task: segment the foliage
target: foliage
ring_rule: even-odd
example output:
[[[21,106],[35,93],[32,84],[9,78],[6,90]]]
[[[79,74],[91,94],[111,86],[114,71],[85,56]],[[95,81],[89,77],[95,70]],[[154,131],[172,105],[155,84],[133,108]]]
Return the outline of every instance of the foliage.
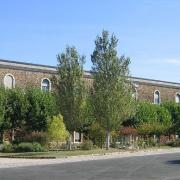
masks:
[[[42,145],[46,145],[47,143],[47,136],[46,132],[41,132],[43,131],[39,132],[39,131],[28,132],[28,130],[20,140],[22,142],[37,142],[41,144]]]
[[[20,128],[25,124],[24,119],[27,107],[27,102],[23,91],[19,89],[7,89],[6,92],[6,98],[5,109],[5,113],[4,118],[5,120],[12,132],[11,134],[12,134],[11,140],[14,141],[14,131],[16,128]]]
[[[15,151],[18,152],[33,152],[34,151],[33,146],[33,144],[29,142],[24,142],[20,143],[17,147]]]
[[[5,110],[6,98],[6,93],[5,89],[1,87],[0,90],[0,126],[1,140],[2,143],[3,139],[3,134],[5,130],[6,130],[8,126],[8,122],[6,121],[5,120],[5,116],[6,108]]]
[[[22,132],[28,131],[30,134],[31,132],[32,131],[45,131],[47,127],[47,122],[48,118],[53,116],[57,114],[56,104],[55,97],[52,93],[47,92],[43,92],[39,89],[30,88],[25,90],[23,90],[16,88],[12,89],[8,89],[0,88],[0,125],[1,141],[2,141],[4,133],[5,132],[9,132],[10,129],[11,133],[8,134],[12,136],[11,137],[10,140],[13,141],[17,138],[17,140],[19,140],[23,138],[21,131]],[[18,135],[19,137],[14,136]],[[19,135],[21,134],[21,138]]]
[[[26,128],[30,131],[45,131],[47,127],[47,122],[49,117],[53,117],[52,116],[57,114],[56,103],[55,96],[50,92],[44,92],[39,89],[30,88],[26,90],[26,92],[25,96],[28,102],[28,107],[27,109],[25,118],[26,122]]]
[[[59,103],[60,111],[64,118],[64,121],[69,132],[71,132],[71,133],[81,127],[84,119],[82,115],[83,110],[84,106],[84,99],[85,95],[84,90],[85,88],[83,78],[83,68],[85,57],[79,55],[75,47],[67,47],[65,51],[57,56],[58,64],[58,78],[54,78],[54,83],[56,87],[56,91],[57,97]]]
[[[93,142],[93,143],[99,147],[100,147],[102,148],[104,144],[105,140],[105,132],[103,128],[102,128],[98,122],[93,123],[90,127],[89,133],[89,137]]]
[[[172,126],[171,117],[167,109],[166,109],[162,106],[156,105],[146,101],[144,102],[140,102],[137,107],[137,111],[135,119],[136,123],[136,126],[140,134],[145,135],[156,135],[160,136],[162,134],[166,134],[170,127]]]
[[[130,135],[137,136],[138,134],[137,129],[136,129],[132,127],[122,127],[119,132],[120,135]]]
[[[172,120],[173,127],[171,129],[172,132],[180,134],[180,105],[179,103],[171,102],[163,102],[161,106],[167,109],[169,112],[171,116]]]
[[[19,144],[18,145],[15,150],[17,152],[43,152],[44,150],[45,149],[41,146],[42,145],[36,142],[31,143],[29,142],[23,142]]]
[[[10,143],[3,143],[2,148],[2,150],[1,151],[5,153],[9,153],[14,151],[13,145]]]
[[[36,152],[42,152],[46,150],[44,148],[40,143],[36,142],[31,143],[33,144],[33,151]]]
[[[172,140],[166,143],[166,145],[168,145],[174,147],[180,147],[180,139],[179,138],[175,140]]]
[[[88,140],[84,141],[81,145],[81,149],[84,150],[92,150],[94,147],[93,142],[91,140]]]
[[[86,89],[86,96],[84,98],[81,114],[81,123],[78,125],[81,125],[77,128],[78,132],[82,132],[85,133],[92,127],[90,127],[91,125],[94,121],[94,117],[92,105],[92,99],[91,94],[88,89],[87,91]]]
[[[53,116],[53,117],[48,124],[48,127],[47,131],[48,137],[50,141],[57,141],[62,142],[66,141],[69,134],[63,121],[63,117],[60,115],[56,116]]]
[[[102,36],[98,36],[95,41],[95,48],[91,58],[93,66],[92,65],[93,85],[93,106],[94,112],[96,119],[100,124],[107,132],[107,139],[106,144],[109,149],[109,141],[110,131],[111,131],[121,125],[122,122],[128,117],[132,115],[133,111],[133,102],[132,94],[133,90],[131,82],[127,78],[129,71],[128,67],[130,63],[130,59],[123,56],[118,57],[116,47],[118,42],[117,38],[113,35],[109,38],[109,34],[107,31],[103,31]]]
[[[156,110],[157,106],[150,103],[151,102],[146,101],[142,102],[144,101],[140,102],[139,102],[137,106],[136,117],[135,116],[136,125],[138,125],[144,123],[148,123],[148,122],[150,123],[156,120],[157,120],[157,115]]]

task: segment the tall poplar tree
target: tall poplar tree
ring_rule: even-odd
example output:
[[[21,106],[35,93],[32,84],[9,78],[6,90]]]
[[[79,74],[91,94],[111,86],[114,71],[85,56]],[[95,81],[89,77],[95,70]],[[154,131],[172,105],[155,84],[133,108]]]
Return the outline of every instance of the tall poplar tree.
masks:
[[[57,56],[58,64],[58,76],[55,81],[57,95],[61,114],[63,115],[64,121],[68,130],[72,135],[73,131],[78,131],[78,129],[82,124],[83,118],[82,116],[84,104],[84,98],[85,94],[84,92],[85,86],[84,88],[83,71],[83,66],[85,61],[85,57],[79,55],[75,47],[67,47],[65,51]]]
[[[110,37],[108,31],[103,31],[101,36],[97,36],[95,43],[95,48],[91,57],[92,64],[93,86],[93,102],[94,112],[96,119],[100,124],[106,131],[106,148],[109,149],[110,141],[110,132],[115,129],[120,127],[123,121],[130,116],[133,112],[133,102],[132,93],[133,87],[129,79],[128,81],[130,59],[123,56],[118,57],[116,48],[117,48],[118,39],[113,35]]]

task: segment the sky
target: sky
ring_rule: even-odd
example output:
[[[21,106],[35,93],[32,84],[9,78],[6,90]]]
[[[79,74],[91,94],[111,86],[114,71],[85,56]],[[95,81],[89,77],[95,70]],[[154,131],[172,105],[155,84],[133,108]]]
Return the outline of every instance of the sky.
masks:
[[[56,66],[57,62],[56,55],[63,52],[67,45],[75,46],[80,54],[86,56],[85,70],[90,70],[91,66],[91,55],[95,47],[94,42],[96,36],[101,34],[102,30],[108,30],[110,34],[114,33],[119,40],[117,49],[119,56],[124,55],[131,58],[130,73],[132,76],[162,80],[176,82],[180,82],[180,4],[180,0],[32,0],[28,1],[22,0],[0,0],[0,59],[14,60],[19,61]]]

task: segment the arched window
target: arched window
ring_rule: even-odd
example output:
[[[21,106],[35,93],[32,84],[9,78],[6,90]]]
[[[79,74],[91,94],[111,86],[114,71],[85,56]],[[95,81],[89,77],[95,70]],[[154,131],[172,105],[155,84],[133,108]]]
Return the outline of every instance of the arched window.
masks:
[[[176,103],[180,103],[180,94],[178,92],[175,97],[175,101]]]
[[[43,80],[42,78],[41,87],[42,91],[47,92],[51,90],[51,84],[49,79],[45,78]]]
[[[15,87],[15,80],[14,76],[10,74],[6,74],[4,78],[4,84],[5,88],[7,88],[11,89]]]
[[[136,101],[138,98],[138,84],[134,84],[133,82],[133,91],[132,96]]]
[[[154,104],[160,104],[160,93],[157,89],[154,93]]]
[[[138,98],[138,93],[137,88],[135,88],[133,93],[132,96],[136,101]]]

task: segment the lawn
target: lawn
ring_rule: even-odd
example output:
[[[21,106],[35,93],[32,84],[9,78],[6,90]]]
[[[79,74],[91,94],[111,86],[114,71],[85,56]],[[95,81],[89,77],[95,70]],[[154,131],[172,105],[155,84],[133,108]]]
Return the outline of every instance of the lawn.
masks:
[[[0,153],[0,158],[28,158],[32,159],[55,158],[65,158],[70,156],[89,155],[103,155],[118,152],[123,152],[127,151],[131,152],[136,151],[138,150],[130,150],[110,148],[109,150],[103,149],[84,150],[80,150],[64,151],[56,151],[38,152],[33,152],[15,153]],[[173,148],[169,146],[161,146],[159,147],[151,147],[144,149],[145,151],[148,150],[168,149],[169,149]],[[141,149],[139,150],[144,150],[142,149]]]
[[[0,153],[0,157],[4,157],[21,158],[64,158],[70,156],[87,155],[103,154],[108,153],[118,152],[122,152],[122,150],[114,149],[107,150],[103,149],[95,149],[91,150],[81,150],[65,151],[56,151],[40,152],[33,152],[17,153]]]

